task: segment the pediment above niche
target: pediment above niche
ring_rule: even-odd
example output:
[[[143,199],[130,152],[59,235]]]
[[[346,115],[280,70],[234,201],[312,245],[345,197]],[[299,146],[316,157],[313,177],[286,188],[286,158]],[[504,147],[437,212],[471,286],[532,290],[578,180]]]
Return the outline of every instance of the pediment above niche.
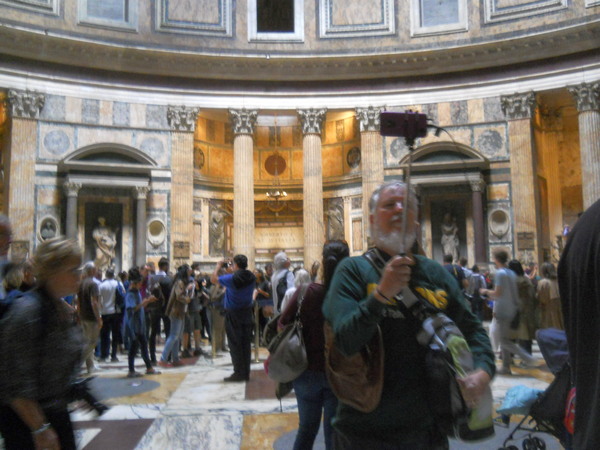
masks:
[[[66,172],[82,171],[86,172],[103,173],[111,172],[145,174],[149,175],[152,169],[156,168],[157,164],[155,160],[143,152],[135,148],[127,146],[115,144],[96,144],[78,150],[72,153],[59,163],[60,170]]]
[[[465,171],[472,171],[476,170],[481,171],[489,168],[489,160],[484,156],[472,148],[462,144],[450,142],[439,142],[424,145],[413,151],[412,158],[412,170],[418,172],[443,171],[461,169]],[[400,167],[406,168],[408,161],[408,155],[405,155],[400,162]]]

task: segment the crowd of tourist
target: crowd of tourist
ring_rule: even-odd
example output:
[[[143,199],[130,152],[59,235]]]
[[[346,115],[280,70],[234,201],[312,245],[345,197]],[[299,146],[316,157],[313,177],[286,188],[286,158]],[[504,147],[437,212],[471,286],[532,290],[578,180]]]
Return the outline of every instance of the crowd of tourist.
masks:
[[[152,262],[115,274],[113,266],[102,272],[91,261],[82,265],[82,252],[74,240],[51,238],[39,244],[31,261],[16,263],[7,259],[11,236],[10,221],[0,216],[1,308],[0,353],[4,359],[0,376],[0,428],[6,448],[76,448],[67,408],[69,384],[83,371],[97,372],[97,362],[119,362],[119,354],[128,354],[128,377],[160,374],[155,365],[166,369],[183,365],[182,359],[203,355],[202,340],[210,340],[214,351],[230,351],[234,371],[224,382],[242,382],[250,380],[251,346],[256,333],[278,312],[280,328],[294,321],[300,307],[309,366],[293,383],[299,408],[299,429],[294,449],[311,448],[324,413],[326,447],[340,449],[366,448],[385,444],[423,448],[447,448],[447,440],[435,426],[425,402],[426,377],[403,371],[401,367],[423,368],[424,353],[412,335],[414,327],[399,327],[397,321],[407,318],[392,312],[396,297],[409,286],[438,294],[443,289],[446,312],[456,321],[473,352],[476,370],[460,381],[465,402],[475,404],[496,372],[510,376],[514,355],[526,366],[537,365],[531,350],[537,328],[565,328],[555,265],[545,262],[538,272],[536,264],[523,265],[504,250],[493,251],[494,268],[483,273],[477,265],[468,268],[464,257],[456,265],[451,254],[444,258],[443,266],[415,252],[401,253],[402,248],[413,248],[414,236],[399,229],[406,196],[404,184],[392,181],[377,188],[370,202],[371,231],[375,248],[385,265],[380,275],[363,257],[350,257],[345,241],[328,241],[323,247],[323,259],[308,271],[301,267],[291,268],[290,258],[282,251],[262,269],[249,270],[245,254],[219,261],[210,275],[199,271],[200,266],[184,264],[171,271],[168,259],[159,259],[157,271]],[[376,326],[381,330],[386,359],[382,401],[375,411],[362,414],[336,399],[326,377],[324,322],[330,322],[337,343],[346,354],[354,354],[370,339]],[[135,358],[142,356],[146,373],[135,371]],[[495,355],[502,359],[501,369],[495,370]],[[410,206],[410,218],[416,217],[417,204]],[[489,337],[481,322],[490,320]],[[164,343],[162,354],[157,355],[157,344]],[[255,317],[262,325],[256,328]]]

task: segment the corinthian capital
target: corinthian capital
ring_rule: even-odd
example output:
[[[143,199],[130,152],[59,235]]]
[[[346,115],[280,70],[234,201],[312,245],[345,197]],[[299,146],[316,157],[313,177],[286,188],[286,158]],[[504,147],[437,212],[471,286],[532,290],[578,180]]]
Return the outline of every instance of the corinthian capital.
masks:
[[[506,118],[510,120],[517,119],[528,119],[532,118],[535,110],[536,102],[534,92],[529,92],[527,93],[522,93],[511,95],[501,96],[501,106]]]
[[[66,182],[63,184],[63,188],[67,197],[75,197],[77,196],[79,191],[82,187],[81,183],[70,182]]]
[[[133,188],[133,192],[136,199],[141,200],[145,200],[150,190],[150,186],[137,186]]]
[[[244,108],[240,110],[232,109],[229,110],[230,118],[232,125],[234,135],[248,134],[251,135],[253,134],[258,114],[258,110],[248,110]]]
[[[577,86],[568,87],[569,92],[575,97],[577,104],[577,108],[579,112],[595,110],[600,110],[600,82],[590,84],[584,83]]]
[[[40,93],[28,91],[14,90],[9,90],[8,95],[8,99],[11,109],[12,116],[15,117],[34,119],[38,118],[45,102],[45,96]]]
[[[322,125],[327,111],[325,108],[317,109],[311,108],[304,110],[297,110],[298,115],[300,116],[302,127],[302,131],[303,135],[312,134],[316,134],[320,135],[322,131]]]
[[[199,108],[194,108],[182,106],[169,106],[167,112],[167,120],[171,129],[175,131],[186,131],[193,132],[195,128],[198,114]]]
[[[370,106],[367,108],[356,108],[356,115],[359,121],[360,128],[360,132],[371,131],[380,131],[380,114],[384,107],[376,107]]]

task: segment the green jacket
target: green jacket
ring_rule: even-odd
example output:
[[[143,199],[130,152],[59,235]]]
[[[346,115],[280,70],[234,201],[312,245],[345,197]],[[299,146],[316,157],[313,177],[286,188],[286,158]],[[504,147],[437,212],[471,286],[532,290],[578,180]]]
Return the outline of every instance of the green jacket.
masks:
[[[372,413],[362,413],[340,402],[333,423],[334,427],[350,437],[354,436],[375,439],[391,443],[401,444],[431,428],[434,420],[430,412],[425,393],[427,388],[424,363],[425,349],[417,343],[416,336],[419,326],[413,318],[405,319],[397,306],[387,306],[376,300],[373,294],[380,278],[379,274],[365,257],[346,258],[339,264],[328,291],[323,307],[324,318],[332,325],[337,345],[347,356],[356,353],[368,342],[379,324],[382,331],[384,347],[384,383],[381,402]],[[471,312],[456,281],[439,263],[422,256],[415,256],[416,263],[412,268],[411,286],[446,312],[455,322],[463,333],[472,351],[476,368],[481,368],[493,377],[495,370],[494,356],[488,336],[481,323]]]

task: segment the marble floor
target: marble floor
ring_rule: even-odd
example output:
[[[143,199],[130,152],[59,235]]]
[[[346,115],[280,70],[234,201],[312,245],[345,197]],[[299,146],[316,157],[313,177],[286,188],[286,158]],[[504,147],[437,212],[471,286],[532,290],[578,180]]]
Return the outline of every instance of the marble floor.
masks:
[[[296,401],[292,393],[280,402],[274,396],[275,384],[264,375],[263,362],[267,356],[266,349],[260,348],[257,357],[254,349],[251,379],[245,383],[224,383],[223,378],[233,373],[229,354],[219,353],[214,358],[202,356],[185,360],[186,366],[162,370],[160,375],[131,379],[126,378],[127,370],[126,355],[119,355],[121,362],[101,364],[93,384],[97,394],[110,409],[101,417],[79,410],[73,412],[79,449],[87,450],[172,449],[228,449],[291,449],[298,420]],[[513,369],[513,376],[497,376],[492,385],[495,404],[499,405],[510,387],[520,384],[544,390],[553,377],[545,366],[533,369]],[[481,444],[475,447],[453,443],[452,448],[485,448]],[[314,448],[324,448],[320,433]],[[211,349],[206,341],[205,351],[209,354]],[[139,371],[143,371],[143,363],[139,360]],[[536,348],[536,356],[542,357]]]

